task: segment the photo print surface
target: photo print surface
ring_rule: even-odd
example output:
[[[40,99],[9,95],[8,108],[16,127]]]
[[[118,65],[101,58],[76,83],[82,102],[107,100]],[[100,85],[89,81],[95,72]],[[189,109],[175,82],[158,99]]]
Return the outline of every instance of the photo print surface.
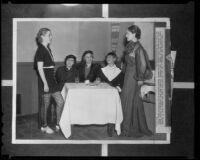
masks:
[[[170,144],[171,123],[170,120],[171,115],[172,79],[172,65],[170,57],[171,53],[170,42],[170,20],[167,18],[110,18],[106,19],[96,18],[36,18],[13,18],[13,78],[14,82],[13,99],[12,132],[12,144],[65,143],[84,143],[143,144]],[[76,71],[72,80],[62,80],[70,71],[67,67],[69,60],[74,58],[68,55],[73,55],[76,62],[73,62],[73,67]],[[48,92],[52,94],[47,94],[39,69],[38,62],[42,62],[43,66],[43,72],[48,85]],[[51,88],[51,75],[54,79],[58,89]],[[92,67],[86,68],[91,58],[91,66],[98,66],[93,69]],[[42,28],[47,30],[39,35]],[[58,73],[62,69],[68,71]],[[45,48],[43,41],[47,42]],[[47,104],[47,95],[49,99]],[[45,129],[46,126],[51,129]]]

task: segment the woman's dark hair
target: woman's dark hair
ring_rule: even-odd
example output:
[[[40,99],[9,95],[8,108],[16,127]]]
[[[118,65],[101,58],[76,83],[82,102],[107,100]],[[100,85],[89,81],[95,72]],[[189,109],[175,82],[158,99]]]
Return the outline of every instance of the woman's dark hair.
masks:
[[[42,39],[41,36],[44,35],[49,31],[52,31],[48,28],[41,28],[38,32],[36,38],[36,42],[37,44],[41,44],[42,43]]]
[[[80,61],[85,62],[85,59],[84,59],[87,54],[91,54],[93,58],[93,53],[94,55],[93,51],[89,50],[88,50],[84,52],[82,56],[82,60]]]
[[[141,35],[141,29],[136,25],[131,25],[133,26],[129,26],[128,29],[131,33],[135,33],[135,37],[138,39],[140,39]]]
[[[113,56],[114,59],[115,57],[117,61],[117,56],[115,52],[113,51],[108,53],[107,54],[104,61],[105,65],[107,65],[107,61],[106,60],[108,56]],[[116,64],[116,61],[115,62]]]
[[[65,58],[64,63],[66,66],[66,62],[69,58],[73,58],[74,60],[74,64],[76,64],[76,57],[74,55],[70,54],[71,55],[67,55]]]

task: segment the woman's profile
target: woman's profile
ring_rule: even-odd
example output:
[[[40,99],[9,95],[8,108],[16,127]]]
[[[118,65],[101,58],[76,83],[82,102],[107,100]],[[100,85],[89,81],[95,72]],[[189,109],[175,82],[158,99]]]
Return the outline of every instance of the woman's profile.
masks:
[[[36,41],[38,45],[37,51],[36,51],[34,64],[36,71],[37,69],[38,77],[38,84],[39,92],[41,96],[42,104],[41,108],[39,108],[40,112],[39,110],[41,121],[41,128],[40,128],[42,132],[50,134],[55,132],[48,126],[47,121],[47,110],[50,104],[50,100],[52,96],[53,97],[56,103],[57,123],[55,127],[58,132],[60,128],[59,126],[59,122],[61,115],[64,103],[64,101],[60,92],[60,87],[57,83],[55,79],[54,70],[55,64],[52,52],[51,51],[50,46],[52,39],[52,34],[50,29],[46,28],[41,28],[38,32],[37,34]]]
[[[147,125],[143,102],[139,95],[141,86],[145,80],[151,78],[152,74],[151,72],[151,68],[147,53],[139,41],[141,35],[141,31],[139,27],[135,25],[133,25],[129,27],[126,33],[126,38],[128,42],[126,45],[125,52],[126,53],[125,58],[125,73],[123,87],[122,91],[121,98],[123,113],[122,132],[122,136],[131,136],[140,137],[144,135],[146,135],[151,136],[152,134]]]

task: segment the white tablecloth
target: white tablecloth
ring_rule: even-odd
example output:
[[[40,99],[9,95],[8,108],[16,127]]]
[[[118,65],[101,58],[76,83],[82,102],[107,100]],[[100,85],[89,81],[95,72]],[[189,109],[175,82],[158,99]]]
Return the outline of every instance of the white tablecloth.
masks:
[[[121,130],[120,125],[123,119],[123,117],[120,97],[118,92],[116,88],[112,87],[105,83],[102,83],[97,86],[90,86],[86,85],[83,83],[66,83],[63,88],[61,93],[65,101],[64,107],[63,110],[59,124],[62,131],[65,137],[68,138],[71,134],[71,124],[78,124],[82,125],[95,124],[101,124],[114,123],[115,125],[115,131],[116,129],[118,136],[121,132]]]

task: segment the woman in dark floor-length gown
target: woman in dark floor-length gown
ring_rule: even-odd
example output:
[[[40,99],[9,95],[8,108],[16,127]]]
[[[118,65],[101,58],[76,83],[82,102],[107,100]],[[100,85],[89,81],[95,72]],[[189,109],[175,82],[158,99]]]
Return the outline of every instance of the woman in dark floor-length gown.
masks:
[[[128,43],[126,46],[125,65],[126,66],[125,71],[124,83],[121,96],[122,106],[123,111],[122,134],[124,136],[128,136],[139,137],[145,135],[151,136],[153,134],[152,133],[148,128],[142,100],[139,95],[140,95],[140,87],[144,80],[151,78],[151,68],[147,53],[146,52],[139,41],[138,40],[140,39],[141,31],[138,26],[134,25],[133,25],[128,28],[128,29],[126,33],[126,36]]]

